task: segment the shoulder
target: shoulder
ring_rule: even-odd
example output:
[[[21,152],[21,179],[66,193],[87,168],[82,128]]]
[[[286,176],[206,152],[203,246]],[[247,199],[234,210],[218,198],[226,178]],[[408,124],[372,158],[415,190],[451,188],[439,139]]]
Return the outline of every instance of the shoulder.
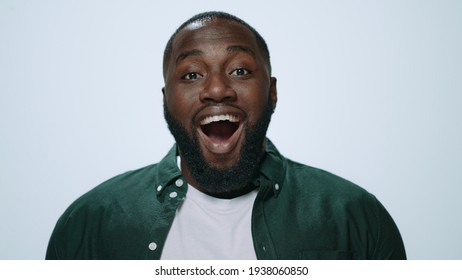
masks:
[[[357,201],[359,200],[364,201],[376,202],[376,198],[363,188],[352,182],[346,179],[325,170],[296,162],[289,159],[285,159],[285,184],[290,185],[294,192],[303,195],[307,195],[314,196],[320,199],[331,199],[346,202],[350,200]]]
[[[405,259],[404,247],[398,230],[393,220],[379,200],[365,189],[350,181],[325,170],[299,163],[284,157],[273,148],[271,152],[272,166],[277,166],[266,174],[282,174],[272,177],[282,183],[282,187],[272,205],[271,209],[282,209],[279,214],[280,220],[286,221],[284,227],[291,227],[302,232],[302,236],[307,236],[306,242],[309,244],[315,237],[311,234],[315,233],[324,236],[312,246],[318,249],[324,247],[321,243],[325,241],[325,248],[331,248],[334,244],[342,250],[354,252],[356,258],[363,259]],[[286,218],[287,212],[291,214],[295,223]]]
[[[324,170],[304,165],[288,160],[286,171],[287,182],[284,187],[287,192],[286,196],[291,202],[296,210],[298,223],[306,228],[326,228],[322,232],[327,236],[333,233],[344,237],[349,236],[349,241],[358,259],[405,259],[406,256],[403,243],[398,229],[389,213],[376,197],[361,187],[345,179]],[[318,227],[313,227],[313,222]]]
[[[123,173],[106,181],[84,194],[72,203],[59,218],[50,239],[46,259],[77,259],[110,258],[114,257],[107,254],[107,249],[113,247],[113,241],[118,239],[127,241],[134,232],[134,229],[140,229],[153,219],[152,214],[158,207],[156,196],[156,184],[162,179],[158,178],[162,173],[160,164],[154,164],[139,169]],[[138,219],[130,219],[135,215]]]
[[[137,169],[120,174],[100,184],[81,196],[73,203],[69,207],[64,214],[64,216],[83,208],[90,210],[94,210],[96,208],[107,207],[125,203],[131,203],[136,202],[139,204],[146,197],[152,197],[158,185],[163,184],[168,181],[179,172],[176,164],[175,153],[175,146],[170,151],[159,163],[153,164]],[[148,194],[152,192],[152,196]]]
[[[128,205],[132,204],[147,194],[150,190],[154,189],[156,168],[158,168],[157,164],[153,164],[139,169],[126,172],[116,176],[106,181],[95,187],[78,198],[68,207],[59,219],[58,224],[64,225],[71,220],[87,220],[88,217],[101,217],[114,210],[114,208],[123,208]]]
[[[297,162],[285,157],[279,152],[271,141],[268,140],[267,155],[262,168],[264,174],[273,181],[279,184],[282,188],[281,195],[292,197],[298,200],[323,203],[321,204],[335,205],[335,202],[340,203],[354,203],[359,201],[363,201],[371,203],[376,203],[376,198],[363,188],[348,180],[325,170]]]

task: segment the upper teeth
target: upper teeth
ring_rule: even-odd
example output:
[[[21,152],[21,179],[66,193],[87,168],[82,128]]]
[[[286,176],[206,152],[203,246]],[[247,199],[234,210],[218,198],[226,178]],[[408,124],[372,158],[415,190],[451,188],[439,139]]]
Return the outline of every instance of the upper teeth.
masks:
[[[228,114],[224,114],[226,115],[221,115],[209,116],[203,119],[200,123],[202,125],[206,125],[211,123],[214,122],[224,121],[237,122],[239,121],[239,118],[236,116]]]

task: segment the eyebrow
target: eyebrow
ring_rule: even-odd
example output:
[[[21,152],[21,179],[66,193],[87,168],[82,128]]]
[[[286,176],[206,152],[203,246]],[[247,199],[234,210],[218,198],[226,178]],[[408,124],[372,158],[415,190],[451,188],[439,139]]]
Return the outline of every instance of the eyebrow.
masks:
[[[183,60],[187,58],[187,57],[194,56],[199,56],[203,54],[204,53],[200,50],[196,49],[191,49],[193,50],[190,50],[180,53],[176,60],[176,64],[177,63],[181,60]]]
[[[250,48],[244,46],[238,45],[231,45],[233,46],[229,46],[225,49],[229,52],[243,52],[248,53],[255,57],[255,52]]]
[[[248,53],[255,57],[255,52],[250,48],[244,46],[238,45],[234,45],[226,47],[226,51],[231,53],[236,52],[243,52]],[[176,60],[176,64],[177,63],[181,60],[183,60],[191,56],[200,56],[204,54],[204,52],[200,50],[196,49],[192,49],[192,50],[185,51],[179,54]]]

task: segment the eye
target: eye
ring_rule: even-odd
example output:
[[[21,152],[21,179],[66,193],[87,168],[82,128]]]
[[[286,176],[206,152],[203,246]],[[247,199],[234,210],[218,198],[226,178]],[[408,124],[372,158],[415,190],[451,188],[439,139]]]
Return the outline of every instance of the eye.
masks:
[[[187,80],[195,80],[201,77],[202,77],[199,73],[195,72],[190,72],[182,76],[182,79]]]
[[[242,68],[238,68],[234,70],[230,73],[230,75],[239,76],[247,75],[251,73],[248,69]]]

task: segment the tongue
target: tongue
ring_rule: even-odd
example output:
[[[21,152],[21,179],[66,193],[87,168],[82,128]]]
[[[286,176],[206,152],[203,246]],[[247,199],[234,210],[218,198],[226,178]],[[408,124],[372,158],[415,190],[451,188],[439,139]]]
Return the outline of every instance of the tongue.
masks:
[[[217,122],[213,122],[207,125],[202,126],[202,129],[205,134],[212,140],[217,141],[225,141],[229,139],[234,133],[236,131],[238,127],[238,123],[232,123],[228,121],[221,121]]]

